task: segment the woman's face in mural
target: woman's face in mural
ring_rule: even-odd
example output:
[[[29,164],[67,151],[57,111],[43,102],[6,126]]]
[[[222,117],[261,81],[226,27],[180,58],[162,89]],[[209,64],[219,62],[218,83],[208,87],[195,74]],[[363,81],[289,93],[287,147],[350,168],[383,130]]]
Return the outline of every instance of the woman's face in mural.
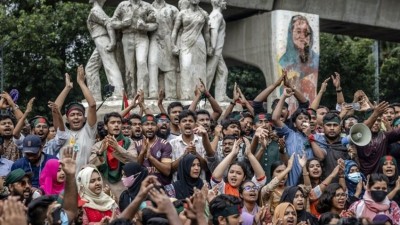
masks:
[[[305,20],[299,19],[293,23],[293,42],[296,48],[304,50],[306,46],[310,46],[311,32],[309,25]]]

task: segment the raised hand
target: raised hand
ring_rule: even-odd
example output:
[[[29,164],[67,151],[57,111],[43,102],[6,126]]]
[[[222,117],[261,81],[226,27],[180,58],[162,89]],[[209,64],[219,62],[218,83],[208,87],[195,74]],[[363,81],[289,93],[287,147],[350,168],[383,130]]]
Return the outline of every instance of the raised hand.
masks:
[[[136,197],[141,199],[145,199],[147,196],[150,190],[156,186],[160,186],[161,184],[158,180],[156,176],[152,175],[149,175],[142,181],[141,186],[139,192]]]
[[[198,135],[204,137],[208,135],[206,134],[208,134],[206,130],[202,125],[198,124],[197,123],[197,128],[196,126],[193,130],[194,133]]]
[[[329,77],[323,81],[321,85],[320,92],[324,93],[325,92],[328,85],[328,81],[332,78]]]
[[[285,88],[284,93],[283,94],[285,98],[289,98],[289,97],[293,96],[294,93],[292,89],[290,88]]]
[[[158,94],[158,103],[161,104],[159,103],[163,104],[162,103],[165,98],[165,94],[164,89],[161,88]]]
[[[157,207],[149,206],[147,206],[149,209],[156,213],[166,214],[171,212],[172,209],[176,214],[176,211],[172,203],[169,198],[162,189],[158,190],[156,188],[152,188],[151,190],[150,188],[149,195],[150,199],[155,203],[156,203]]]
[[[247,138],[243,137],[243,140],[245,144],[245,155],[248,156],[252,154],[251,150],[251,146],[250,142]]]
[[[195,155],[196,153],[196,147],[192,141],[191,141],[187,147],[186,148],[186,154],[191,154]]]
[[[295,154],[294,152],[290,157],[288,161],[288,166],[286,167],[291,169],[293,165]]]
[[[387,109],[389,107],[389,103],[385,101],[383,101],[378,104],[375,103],[374,110],[374,112],[372,112],[378,116],[382,115]]]
[[[214,131],[214,135],[220,137],[222,133],[222,125],[218,124],[215,128]]]
[[[34,97],[30,99],[28,103],[26,108],[25,113],[29,113],[32,112],[33,105],[33,101],[34,102],[36,98]],[[58,111],[58,108],[57,109]]]
[[[336,89],[340,88],[341,84],[340,79],[341,81],[340,76],[340,74],[336,72],[334,72],[335,74],[335,76],[331,75],[332,80],[333,84],[334,85]]]
[[[85,72],[83,66],[84,65],[80,65],[77,69],[77,80],[78,84],[84,84],[86,78],[85,76]]]
[[[240,139],[236,140],[235,141],[232,149],[232,153],[236,155],[238,154],[240,149],[240,145],[243,141]]]
[[[60,160],[61,167],[65,174],[72,175],[74,175],[76,172],[76,154],[73,149],[73,146],[68,146],[63,149],[63,155],[62,160]]]
[[[72,89],[73,87],[73,81],[72,83],[71,78],[69,74],[67,73],[65,73],[65,88]]]
[[[14,224],[23,225],[27,225],[27,218],[24,205],[21,202],[14,198],[9,198],[3,202],[3,214],[0,219],[0,224],[3,225],[10,225]]]
[[[237,89],[237,87],[238,87],[236,82],[235,82],[233,90],[233,99],[236,103],[237,100],[239,100],[239,93]]]
[[[303,153],[301,157],[298,153],[297,155],[299,163],[302,168],[306,165],[307,161],[307,157],[304,151],[303,152]]]

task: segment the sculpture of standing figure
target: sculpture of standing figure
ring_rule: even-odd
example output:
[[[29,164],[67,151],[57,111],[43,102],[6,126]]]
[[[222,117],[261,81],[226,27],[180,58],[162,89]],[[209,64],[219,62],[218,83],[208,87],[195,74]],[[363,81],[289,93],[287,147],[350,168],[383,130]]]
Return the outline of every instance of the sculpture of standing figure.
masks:
[[[218,101],[229,101],[229,99],[226,95],[226,88],[227,84],[228,70],[226,65],[222,56],[222,50],[224,45],[226,24],[221,11],[226,9],[226,0],[211,0],[211,2],[213,9],[209,16],[209,24],[211,39],[211,48],[213,52],[212,56],[207,60],[207,89],[210,90],[213,81],[215,76],[215,99]]]
[[[157,20],[158,27],[155,31],[150,33],[150,44],[148,61],[149,71],[149,98],[158,98],[158,78],[159,70],[164,73],[165,94],[167,99],[177,99],[176,81],[177,77],[176,76],[177,59],[172,53],[172,43],[171,36],[175,21],[176,18],[179,12],[176,7],[166,3],[165,0],[155,0],[152,4],[155,11],[155,16]]]
[[[210,42],[210,38],[208,26],[208,13],[199,7],[199,0],[190,0],[189,8],[181,11],[180,12],[177,17],[172,34],[172,40],[174,43],[174,53],[179,54],[180,62],[180,76],[181,88],[180,99],[193,99],[193,85],[195,81],[197,82],[201,77],[206,83],[206,67],[207,53],[212,53],[206,51],[209,49]],[[176,46],[177,34],[182,25],[183,28],[180,46],[179,51]]]
[[[148,97],[148,80],[149,73],[148,71],[147,60],[149,48],[149,40],[147,32],[157,30],[157,25],[153,7],[148,3],[141,0],[129,0],[127,1],[122,1],[118,6],[114,13],[111,24],[114,29],[121,29],[123,34],[122,39],[123,50],[125,62],[125,77],[127,92],[131,95],[141,88],[144,92],[144,97]],[[135,74],[135,66],[138,68]]]
[[[102,8],[106,0],[89,0],[93,5],[87,20],[87,25],[91,36],[96,46],[96,48],[92,54],[86,66],[86,74],[88,87],[93,94],[96,101],[101,101],[101,91],[99,71],[102,64],[104,67],[108,82],[115,87],[115,96],[122,96],[123,82],[121,74],[115,56],[114,50],[116,42],[115,37],[115,31],[111,28],[110,23],[111,19],[107,15]]]

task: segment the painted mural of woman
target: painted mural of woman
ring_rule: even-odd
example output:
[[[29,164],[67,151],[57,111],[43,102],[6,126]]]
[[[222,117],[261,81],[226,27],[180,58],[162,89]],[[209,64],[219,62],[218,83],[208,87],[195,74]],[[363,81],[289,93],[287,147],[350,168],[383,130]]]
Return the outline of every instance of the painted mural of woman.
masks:
[[[314,33],[306,17],[301,15],[296,15],[291,18],[291,20],[289,24],[286,47],[286,51],[279,60],[279,64],[283,70],[287,70],[288,78],[295,87],[301,90],[307,99],[311,101],[315,98],[318,76],[319,54],[313,50],[313,44]]]

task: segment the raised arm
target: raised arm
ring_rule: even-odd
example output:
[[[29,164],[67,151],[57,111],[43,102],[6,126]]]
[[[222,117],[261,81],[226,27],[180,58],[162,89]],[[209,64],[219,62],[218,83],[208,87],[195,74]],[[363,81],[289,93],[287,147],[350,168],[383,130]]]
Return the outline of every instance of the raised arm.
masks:
[[[296,89],[295,86],[290,83],[288,78],[287,77],[287,71],[285,70],[283,70],[284,78],[284,86],[285,86],[292,89],[293,92],[295,97],[299,103],[299,104],[308,102],[307,101],[307,100],[303,94],[303,93]]]
[[[70,76],[67,72],[65,75],[65,86],[61,93],[60,93],[55,101],[55,104],[61,109],[67,96],[72,89],[73,87],[73,82],[72,84]]]
[[[254,111],[253,107],[247,100],[239,87],[238,88],[239,95],[239,99],[241,102],[243,107],[243,104],[246,109],[247,107],[247,109],[254,117]]]
[[[248,139],[247,138],[243,138],[246,146],[245,154],[247,157],[249,161],[254,172],[254,176],[258,179],[265,177],[265,172],[263,168],[257,159],[252,153],[250,148],[251,145]]]
[[[88,126],[92,127],[96,124],[97,120],[96,109],[96,102],[92,94],[87,86],[86,87],[85,80],[85,74],[84,70],[83,65],[80,65],[77,70],[77,82],[80,87],[85,98],[88,104],[87,120]],[[58,105],[57,102],[56,100],[56,104]]]
[[[237,84],[235,81],[233,92],[233,97],[232,101],[228,107],[226,109],[222,117],[222,119],[226,119],[228,116],[232,111],[236,104],[239,99],[239,94],[237,90]]]
[[[323,95],[326,91],[326,90],[328,83],[329,79],[330,81],[330,77],[328,77],[328,78],[323,81],[325,82],[322,82],[321,87],[317,95],[311,104],[310,107],[311,108],[315,110],[317,110]]]
[[[372,114],[371,115],[368,119],[363,122],[364,124],[370,128],[372,128],[373,125],[378,118],[379,117],[384,113],[389,106],[389,103],[384,101],[375,106],[375,107]]]
[[[141,111],[145,113],[146,114],[153,114],[153,112],[145,105],[144,98],[144,92],[143,90],[139,90],[138,95],[139,93],[139,99],[138,97],[139,103],[139,104]],[[142,115],[141,113],[140,115]]]
[[[284,75],[283,75],[279,77],[279,78],[276,82],[269,86],[260,93],[258,94],[254,100],[254,101],[261,102],[266,101],[268,97],[276,88],[280,86],[284,78]]]
[[[344,96],[342,91],[341,84],[340,74],[336,72],[335,71],[335,76],[331,75],[332,80],[334,87],[335,85],[337,96],[337,104],[341,105],[341,104],[345,102]]]
[[[293,91],[289,88],[286,88],[284,91],[283,95],[280,98],[273,112],[272,117],[272,122],[275,127],[277,127],[282,128],[284,125],[284,121],[283,123],[280,119],[282,111],[282,109],[286,99],[287,98],[291,97],[293,95]]]
[[[76,167],[76,161],[75,163],[76,156],[73,150],[73,147],[70,146],[65,149],[64,148],[62,160],[61,159],[60,163],[64,172],[66,176],[65,182],[64,197],[63,208],[68,216],[68,221],[73,221],[77,215],[78,203],[78,192],[76,183],[75,179]]]
[[[129,106],[122,111],[120,113],[121,116],[124,117],[133,109],[137,107],[138,103],[139,94],[138,96],[138,94],[134,96],[133,100]]]
[[[221,162],[221,163],[217,166],[212,174],[213,179],[217,181],[221,181],[223,179],[224,173],[224,172],[228,167],[232,161],[236,158],[238,153],[239,153],[240,143],[243,142],[239,140],[235,140],[234,145],[232,150]]]
[[[119,216],[119,218],[124,218],[130,220],[132,220],[139,209],[141,203],[147,198],[149,191],[155,187],[155,186],[159,186],[161,185],[158,181],[156,176],[150,175],[145,178],[141,184],[140,190],[133,200],[128,206]]]
[[[196,112],[196,109],[197,105],[200,101],[202,96],[202,91],[201,93],[199,85],[196,85],[194,93],[195,93],[194,99],[193,100],[191,104],[190,105],[188,110],[193,111],[191,112]]]
[[[201,136],[202,138],[202,143],[206,152],[206,156],[209,157],[213,157],[215,155],[215,151],[213,149],[209,140],[208,134],[204,127],[198,124],[196,128],[194,128],[194,133]]]
[[[48,107],[51,109],[52,113],[53,121],[53,125],[56,131],[58,130],[63,131],[65,131],[65,126],[63,122],[62,116],[59,107],[53,102],[49,101],[48,103]]]
[[[1,95],[2,98],[6,99],[6,100],[8,104],[12,110],[13,113],[17,120],[19,120],[23,115],[22,111],[20,110],[14,102],[10,95],[7,92],[3,91]]]
[[[22,116],[18,121],[18,122],[15,127],[13,131],[13,135],[15,138],[19,138],[20,137],[20,133],[23,128],[25,124],[25,121],[29,114],[32,110],[33,106],[33,103],[35,99],[35,97],[34,97],[30,99],[27,105],[25,113]]]
[[[158,99],[157,104],[160,111],[160,113],[168,114],[163,105],[163,101],[165,97],[165,93],[163,89],[160,89],[158,96]]]

